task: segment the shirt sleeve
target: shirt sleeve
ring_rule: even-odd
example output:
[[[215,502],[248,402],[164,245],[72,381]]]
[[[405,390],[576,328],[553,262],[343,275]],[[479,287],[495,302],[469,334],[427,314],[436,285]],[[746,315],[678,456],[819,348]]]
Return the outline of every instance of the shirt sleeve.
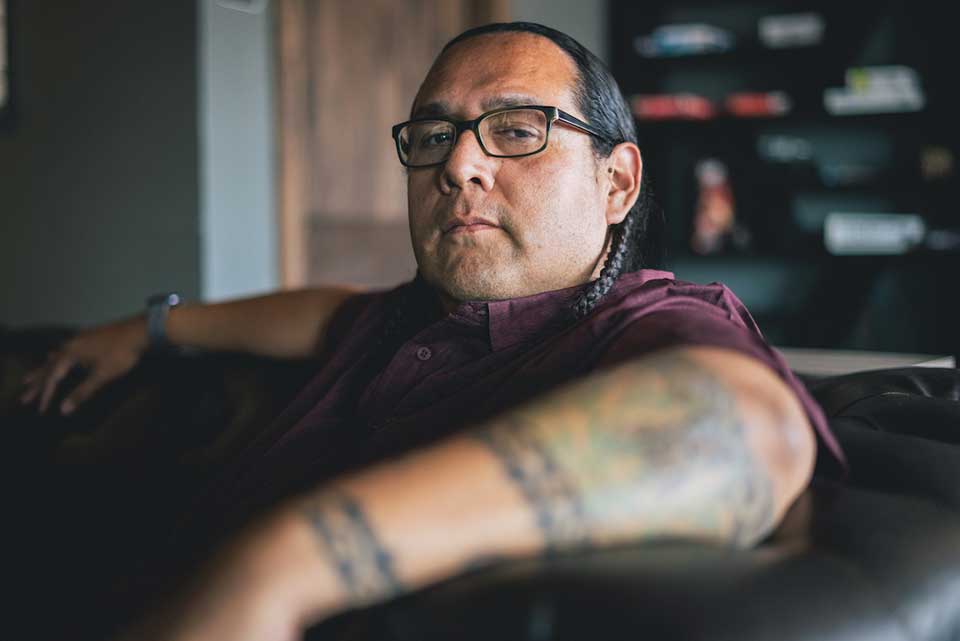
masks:
[[[803,384],[789,368],[781,354],[768,344],[745,308],[727,288],[721,285],[707,286],[721,289],[710,296],[673,295],[648,312],[629,315],[621,326],[621,330],[600,356],[597,367],[610,366],[638,356],[669,347],[696,346],[724,348],[736,351],[760,361],[776,372],[795,394],[806,413],[817,437],[817,473],[846,475],[848,470],[845,456],[835,436],[832,432],[822,409]]]

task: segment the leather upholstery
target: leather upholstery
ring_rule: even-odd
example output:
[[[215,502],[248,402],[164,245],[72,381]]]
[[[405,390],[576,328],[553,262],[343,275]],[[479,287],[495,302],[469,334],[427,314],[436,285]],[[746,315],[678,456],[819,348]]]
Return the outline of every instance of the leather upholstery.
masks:
[[[850,462],[848,478],[823,469],[774,534],[754,550],[733,550],[707,545],[667,541],[488,568],[377,607],[342,615],[311,629],[308,639],[480,640],[619,639],[936,640],[960,639],[960,372],[953,369],[903,368],[804,381],[825,409]],[[63,332],[0,333],[0,422],[15,426],[14,435],[50,434],[57,440],[57,465],[95,463],[98,469],[123,459],[123,479],[142,494],[147,469],[170,500],[191,490],[185,479],[199,479],[269,414],[277,412],[309,375],[310,365],[236,356],[209,356],[145,362],[131,377],[110,387],[83,412],[70,419],[38,418],[13,408],[12,382],[64,336]],[[128,471],[138,465],[140,477],[134,482]],[[129,435],[131,423],[147,426]],[[175,402],[178,412],[161,411]]]

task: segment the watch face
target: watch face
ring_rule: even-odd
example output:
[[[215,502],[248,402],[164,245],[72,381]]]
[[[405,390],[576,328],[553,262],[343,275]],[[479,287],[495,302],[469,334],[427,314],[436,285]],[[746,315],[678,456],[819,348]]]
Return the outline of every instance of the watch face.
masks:
[[[152,306],[165,304],[171,307],[178,305],[181,301],[180,296],[176,293],[163,293],[150,296],[147,300],[147,305]]]

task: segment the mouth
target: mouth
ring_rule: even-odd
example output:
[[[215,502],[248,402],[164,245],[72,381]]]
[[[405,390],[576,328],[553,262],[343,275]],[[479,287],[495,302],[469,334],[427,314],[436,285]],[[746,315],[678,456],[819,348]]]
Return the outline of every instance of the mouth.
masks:
[[[465,218],[459,218],[448,222],[443,228],[443,235],[454,234],[475,233],[499,228],[500,226],[489,220],[477,217],[467,217]]]

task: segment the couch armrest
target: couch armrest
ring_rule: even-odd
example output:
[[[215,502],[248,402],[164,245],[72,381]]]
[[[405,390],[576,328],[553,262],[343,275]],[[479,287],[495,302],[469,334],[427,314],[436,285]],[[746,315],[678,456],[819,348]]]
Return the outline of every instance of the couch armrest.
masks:
[[[43,363],[46,353],[72,334],[69,327],[0,332],[0,420],[14,427],[20,449],[26,447],[35,459],[59,464],[140,466],[158,464],[204,468],[213,467],[232,456],[275,417],[316,370],[315,361],[285,361],[235,354],[207,354],[147,356],[130,374],[108,385],[67,418],[51,410],[40,416],[34,408],[19,405],[22,375]],[[60,401],[81,379],[84,373],[76,369],[61,383],[54,400]]]

